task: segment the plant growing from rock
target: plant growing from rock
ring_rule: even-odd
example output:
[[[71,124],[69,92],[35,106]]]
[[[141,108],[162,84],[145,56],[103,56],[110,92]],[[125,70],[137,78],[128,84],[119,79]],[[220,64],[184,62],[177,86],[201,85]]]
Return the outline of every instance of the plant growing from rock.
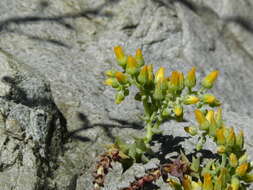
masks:
[[[190,105],[196,107],[195,114],[199,127],[194,126],[185,127],[185,131],[193,136],[198,134],[199,140],[195,150],[201,150],[207,136],[212,138],[218,147],[217,151],[221,158],[210,160],[206,163],[201,163],[200,158],[193,157],[191,161],[182,153],[180,157],[171,163],[165,164],[151,170],[144,176],[131,183],[129,187],[123,190],[134,190],[142,188],[147,183],[151,183],[163,176],[164,182],[168,183],[177,190],[224,190],[228,189],[235,190],[246,188],[246,183],[253,181],[253,174],[249,174],[252,167],[247,158],[243,145],[243,135],[242,131],[236,135],[233,128],[229,128],[224,125],[221,114],[221,108],[216,112],[213,110],[205,111],[206,107],[215,107],[221,105],[220,101],[212,94],[207,91],[212,88],[219,72],[214,70],[201,81],[200,89],[196,89],[196,81],[195,68],[191,69],[186,76],[181,72],[173,70],[170,76],[165,76],[165,68],[161,67],[154,74],[153,65],[146,65],[141,50],[137,49],[135,56],[127,55],[124,54],[122,47],[118,46],[114,48],[117,63],[122,69],[121,71],[115,70],[109,70],[105,73],[108,78],[103,82],[116,90],[115,103],[120,104],[129,94],[129,88],[134,85],[138,91],[135,95],[135,100],[141,102],[144,109],[144,113],[141,117],[145,124],[145,135],[142,137],[135,137],[133,143],[126,143],[117,137],[114,144],[108,146],[108,151],[101,156],[97,164],[94,174],[94,189],[100,189],[103,185],[105,181],[105,177],[111,167],[112,160],[120,162],[125,170],[130,167],[133,163],[144,163],[148,161],[147,154],[151,152],[150,145],[154,135],[160,133],[160,126],[162,122],[173,120],[179,121],[184,121],[184,111],[185,107]]]

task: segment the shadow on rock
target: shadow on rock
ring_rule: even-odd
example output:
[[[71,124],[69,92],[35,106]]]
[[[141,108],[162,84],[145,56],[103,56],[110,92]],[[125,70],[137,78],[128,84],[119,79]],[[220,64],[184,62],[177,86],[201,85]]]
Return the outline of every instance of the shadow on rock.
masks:
[[[65,20],[69,19],[86,18],[86,19],[91,20],[94,18],[99,17],[110,17],[114,16],[110,13],[103,10],[106,5],[117,2],[117,0],[111,0],[107,2],[96,8],[92,9],[86,9],[79,12],[76,12],[70,13],[54,16],[43,16],[31,15],[20,17],[22,16],[16,16],[8,18],[4,20],[0,21],[0,32],[5,33],[14,33],[20,35],[26,36],[30,39],[43,42],[51,43],[51,44],[67,48],[71,48],[70,46],[60,40],[40,37],[41,36],[28,34],[24,32],[20,29],[16,27],[13,28],[12,25],[15,24],[18,26],[20,25],[24,25],[44,22],[55,23],[62,26],[66,29],[71,30],[75,30],[77,29]],[[39,13],[45,11],[45,9],[49,7],[50,3],[47,1],[40,1],[38,7]]]
[[[179,154],[176,155],[179,155],[180,153],[180,151],[184,151],[184,149],[180,143],[181,142],[185,141],[183,140],[190,138],[188,137],[178,137],[180,136],[175,137],[171,135],[163,135],[159,134],[154,136],[154,139],[151,145],[155,145],[154,141],[162,145],[161,146],[159,150],[155,155],[154,157],[158,158],[160,160],[161,164],[168,163],[168,159],[166,159],[166,156],[167,154],[175,152]]]
[[[68,133],[68,137],[74,139],[79,140],[84,142],[92,140],[87,137],[82,136],[78,135],[78,133],[91,128],[98,127],[102,128],[107,136],[114,141],[115,141],[115,136],[112,134],[111,129],[114,128],[127,128],[138,129],[142,129],[143,127],[140,123],[134,122],[129,122],[129,121],[112,118],[110,118],[110,120],[118,123],[119,124],[101,123],[97,123],[91,124],[91,123],[85,114],[79,112],[78,115],[78,119],[82,122],[82,126],[79,128]]]

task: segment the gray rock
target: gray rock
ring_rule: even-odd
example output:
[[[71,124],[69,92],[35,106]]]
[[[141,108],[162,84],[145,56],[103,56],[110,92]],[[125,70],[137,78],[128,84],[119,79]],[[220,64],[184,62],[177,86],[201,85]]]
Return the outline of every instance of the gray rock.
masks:
[[[0,72],[1,78],[0,84],[5,92],[0,98],[0,132],[0,166],[1,170],[0,175],[0,179],[1,189],[13,189],[17,190],[46,188],[46,186],[51,186],[46,178],[51,170],[51,168],[57,168],[56,159],[62,150],[62,145],[64,138],[65,131],[64,124],[64,119],[54,103],[50,90],[49,83],[38,73],[28,66],[21,63],[4,51],[0,52],[2,68]]]
[[[119,106],[114,104],[114,90],[102,85],[105,78],[103,72],[108,69],[117,67],[113,55],[112,47],[119,44],[124,46],[126,52],[133,54],[136,48],[142,48],[146,62],[154,65],[155,69],[163,65],[170,71],[178,69],[185,73],[193,66],[197,66],[197,78],[202,78],[210,71],[216,69],[220,70],[220,75],[213,91],[223,103],[224,116],[229,125],[244,128],[246,137],[246,144],[252,157],[250,124],[252,124],[253,100],[253,68],[252,61],[253,49],[252,32],[253,4],[248,0],[237,1],[233,0],[189,0],[185,1],[169,0],[107,0],[99,1],[78,0],[32,1],[0,0],[0,77],[5,79],[0,85],[0,97],[8,97],[0,100],[0,109],[3,114],[0,118],[1,131],[7,129],[8,135],[2,132],[0,140],[1,152],[0,156],[1,164],[5,168],[0,174],[0,189],[35,189],[44,184],[43,180],[48,182],[48,189],[58,189],[75,190],[92,189],[92,180],[91,173],[94,167],[97,156],[104,151],[103,145],[112,143],[117,135],[130,142],[132,135],[143,135],[142,123],[138,117],[142,112],[141,106],[133,100],[133,93]],[[180,147],[184,147],[189,152],[193,149],[196,139],[175,138],[175,136],[185,137],[182,126],[195,123],[191,115],[188,123],[165,123],[162,127],[165,137],[159,137],[169,144],[173,140],[181,142],[170,149],[176,150]],[[136,165],[125,174],[121,176],[122,168],[116,164],[108,179],[105,189],[116,189],[115,182],[120,186],[129,182],[124,179],[133,179],[133,174],[139,175],[138,170],[143,171],[144,166]],[[69,134],[71,141],[64,145],[65,151],[63,155],[59,155],[64,123],[62,118],[56,108],[55,103],[67,121]],[[47,153],[53,157],[48,160],[47,166],[53,165],[49,171],[42,162],[38,168],[38,160],[42,157],[46,157]],[[39,172],[44,178],[34,174],[32,178],[26,177],[30,167],[36,173],[42,165],[44,169]],[[19,155],[31,160],[27,166],[18,166]],[[157,138],[153,149],[159,150],[161,143]],[[26,64],[11,64],[15,58]],[[36,147],[38,155],[31,151],[30,147]],[[215,148],[212,144],[206,143],[207,148]],[[161,156],[173,156],[173,151]],[[52,97],[48,82],[41,75],[49,80],[52,92]],[[53,121],[55,127],[52,132],[50,126]],[[22,171],[25,175],[21,178],[18,172]],[[54,168],[57,159],[58,168]],[[32,167],[34,159],[36,167]],[[17,172],[8,180],[13,172]],[[22,142],[28,140],[28,145]],[[30,185],[24,185],[28,180]],[[17,179],[23,182],[17,183]],[[161,189],[167,189],[166,185]]]

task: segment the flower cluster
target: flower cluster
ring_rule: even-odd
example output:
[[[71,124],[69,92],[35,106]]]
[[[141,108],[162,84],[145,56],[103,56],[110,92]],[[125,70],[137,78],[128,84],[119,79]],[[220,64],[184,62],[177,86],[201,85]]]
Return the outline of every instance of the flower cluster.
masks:
[[[170,75],[166,76],[164,67],[160,67],[155,73],[153,65],[146,65],[141,50],[137,49],[135,55],[125,55],[122,47],[118,46],[114,48],[117,63],[121,67],[121,71],[117,70],[109,70],[105,73],[107,77],[104,83],[116,89],[115,103],[120,104],[129,94],[129,86],[135,86],[138,91],[135,95],[135,100],[142,102],[144,110],[142,118],[145,124],[146,133],[144,137],[134,137],[134,142],[130,144],[123,141],[117,137],[115,143],[110,145],[107,153],[103,154],[96,167],[94,185],[96,190],[103,186],[104,180],[112,161],[119,161],[125,170],[129,168],[135,162],[139,162],[144,163],[148,161],[146,154],[151,152],[150,143],[152,141],[154,134],[160,133],[160,124],[165,121],[175,120],[181,122],[184,118],[184,110],[186,106],[191,105],[195,107],[195,117],[199,126],[190,126],[184,128],[187,133],[193,136],[197,135],[199,140],[196,146],[197,151],[201,150],[208,136],[217,144],[217,158],[208,160],[202,159],[193,156],[190,161],[181,151],[181,155],[171,163],[164,164],[158,168],[149,171],[145,176],[137,178],[127,189],[132,190],[143,188],[146,183],[152,183],[162,176],[165,183],[177,190],[245,190],[249,182],[253,182],[253,164],[248,161],[248,157],[244,145],[244,136],[242,131],[236,133],[233,128],[228,127],[223,123],[221,107],[216,111],[206,109],[209,107],[216,107],[221,105],[220,101],[212,94],[207,91],[213,87],[219,73],[217,70],[211,72],[201,80],[200,85],[197,85],[196,72],[195,68],[190,69],[186,75],[179,71],[172,71]],[[196,86],[200,86],[198,90]]]

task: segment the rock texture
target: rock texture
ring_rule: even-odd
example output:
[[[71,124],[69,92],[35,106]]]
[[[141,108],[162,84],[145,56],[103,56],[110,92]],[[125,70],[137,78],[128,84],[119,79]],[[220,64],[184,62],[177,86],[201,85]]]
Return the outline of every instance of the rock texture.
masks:
[[[13,0],[0,0],[0,76],[2,80],[0,87],[1,128],[0,137],[0,187],[4,190],[46,189],[87,190],[92,189],[92,180],[91,175],[97,155],[103,152],[103,145],[112,142],[116,135],[126,139],[133,134],[142,134],[142,125],[138,117],[142,111],[141,106],[134,101],[131,96],[119,106],[114,104],[114,91],[102,85],[104,78],[103,71],[116,66],[111,48],[116,45],[124,45],[126,53],[133,53],[136,48],[142,48],[146,62],[155,64],[155,68],[163,66],[170,70],[178,69],[185,72],[189,70],[192,66],[196,66],[198,77],[201,78],[210,71],[214,69],[220,70],[220,76],[213,91],[223,102],[224,115],[229,125],[243,128],[247,137],[246,143],[253,159],[252,139],[253,83],[253,37],[252,9],[253,3],[249,0],[135,0],[56,0],[52,1],[26,0],[19,1]],[[121,177],[121,169],[117,164],[104,189],[113,190],[125,185],[133,178],[133,174],[140,175],[146,166],[136,165]],[[183,126],[194,123],[190,118],[189,123],[177,124],[165,123],[163,127],[165,136],[158,138],[155,143],[160,144],[159,139],[164,139],[168,145],[174,142],[176,147],[179,140],[188,150],[194,146],[175,137],[183,135],[180,127],[173,127],[178,125]],[[65,139],[65,125],[64,118],[66,119],[68,133]],[[172,135],[175,139],[170,141],[166,137]],[[47,82],[42,75],[50,82],[51,90]],[[67,136],[69,141],[63,143]],[[158,161],[155,158],[151,164]],[[165,185],[162,189],[168,189]]]

